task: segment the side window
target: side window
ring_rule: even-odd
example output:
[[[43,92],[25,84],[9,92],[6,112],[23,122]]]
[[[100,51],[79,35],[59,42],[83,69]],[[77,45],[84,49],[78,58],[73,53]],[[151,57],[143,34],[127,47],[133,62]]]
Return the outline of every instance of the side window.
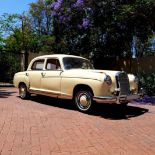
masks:
[[[60,65],[59,60],[55,59],[48,59],[46,65],[46,69],[49,70],[59,70],[61,68]]]
[[[31,69],[34,70],[43,70],[44,64],[44,60],[38,60],[34,62]]]

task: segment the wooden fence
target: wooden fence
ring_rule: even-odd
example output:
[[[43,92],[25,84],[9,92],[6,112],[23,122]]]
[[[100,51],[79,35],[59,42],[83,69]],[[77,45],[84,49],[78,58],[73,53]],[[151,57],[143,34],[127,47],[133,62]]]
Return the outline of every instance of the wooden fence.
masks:
[[[128,72],[135,73],[135,74],[138,73],[150,73],[155,72],[155,56],[150,56],[146,57],[137,59],[121,59],[116,63],[118,63],[117,65],[124,70]]]

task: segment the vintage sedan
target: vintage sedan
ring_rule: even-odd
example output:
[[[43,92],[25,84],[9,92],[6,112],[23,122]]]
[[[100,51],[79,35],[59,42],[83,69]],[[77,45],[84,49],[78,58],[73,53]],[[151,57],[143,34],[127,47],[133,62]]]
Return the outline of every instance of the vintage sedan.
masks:
[[[110,103],[123,104],[127,104],[130,100],[139,98],[141,96],[138,92],[138,82],[136,77],[123,71],[95,70],[89,60],[82,57],[77,56],[57,54],[58,55],[46,55],[37,57],[32,60],[28,67],[27,71],[19,72],[14,75],[14,83],[15,87],[19,88],[19,95],[23,100],[30,96],[30,94],[39,94],[58,98],[65,99],[73,99],[77,107],[81,111],[86,112],[90,110],[95,102],[102,103]]]

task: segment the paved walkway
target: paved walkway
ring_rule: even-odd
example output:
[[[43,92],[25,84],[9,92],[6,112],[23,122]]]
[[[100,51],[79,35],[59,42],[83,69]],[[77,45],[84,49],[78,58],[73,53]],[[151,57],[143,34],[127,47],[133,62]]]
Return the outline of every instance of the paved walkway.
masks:
[[[146,106],[131,104],[124,110],[117,106],[107,106],[100,104],[95,107],[94,112],[88,115],[76,111],[72,103],[67,101],[53,99],[46,97],[32,96],[31,100],[21,100],[18,96],[17,89],[13,88],[0,88],[0,155],[155,155],[155,106]]]

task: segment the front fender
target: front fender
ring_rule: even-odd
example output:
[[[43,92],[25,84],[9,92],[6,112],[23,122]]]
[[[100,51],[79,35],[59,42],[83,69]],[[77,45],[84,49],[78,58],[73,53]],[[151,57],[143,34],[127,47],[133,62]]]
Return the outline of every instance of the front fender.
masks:
[[[15,87],[18,88],[20,84],[21,83],[27,84],[26,85],[28,89],[29,87],[29,79],[27,75],[26,77],[26,72],[22,73],[24,72],[20,73],[22,72],[18,73],[17,72],[14,76],[13,82]]]
[[[101,81],[92,79],[80,78],[71,78],[67,77],[69,78],[62,78],[61,85],[61,91],[62,95],[66,95],[71,98],[73,98],[73,96],[74,88],[79,85],[82,86],[82,85],[90,87],[92,89],[94,96],[110,95],[108,94],[110,94],[110,90],[109,86],[105,83]]]

